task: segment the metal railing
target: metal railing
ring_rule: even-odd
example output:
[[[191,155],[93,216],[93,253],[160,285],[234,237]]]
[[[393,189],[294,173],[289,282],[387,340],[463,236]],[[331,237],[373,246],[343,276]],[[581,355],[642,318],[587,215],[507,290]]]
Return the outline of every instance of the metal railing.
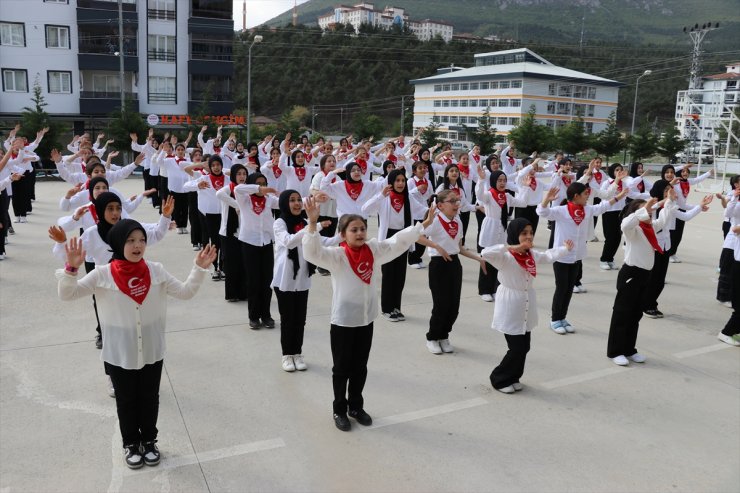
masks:
[[[121,91],[80,91],[80,98],[85,99],[120,99]],[[137,93],[133,92],[125,92],[124,94],[125,98],[130,99],[138,99]]]
[[[170,102],[174,103],[177,101],[177,97],[176,93],[160,93],[150,92],[148,95],[148,99],[150,103],[155,102]]]
[[[176,61],[176,53],[167,51],[159,50],[150,50],[147,52],[148,56],[148,60],[157,61],[172,62]]]
[[[150,20],[157,20],[170,21],[176,19],[176,11],[172,10],[148,9],[147,13]]]

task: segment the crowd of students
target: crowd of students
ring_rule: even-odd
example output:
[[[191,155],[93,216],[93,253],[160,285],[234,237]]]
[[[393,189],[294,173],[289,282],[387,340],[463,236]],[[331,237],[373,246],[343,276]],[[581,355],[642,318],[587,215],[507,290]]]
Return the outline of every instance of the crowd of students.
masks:
[[[543,264],[552,262],[555,280],[549,328],[561,336],[577,331],[566,318],[573,293],[585,293],[583,263],[600,215],[605,239],[599,264],[602,270],[619,270],[606,353],[616,365],[645,362],[635,344],[641,316],[662,318],[658,305],[669,262],[675,262],[685,223],[706,209],[714,196],[703,196],[697,205],[689,205],[690,186],[713,175],[711,171],[690,179],[689,167],[663,166],[660,179],[650,184],[641,163],[603,167],[600,157],[574,170],[573,161],[559,153],[552,160],[520,155],[511,141],[499,152],[484,156],[477,145],[469,152],[454,152],[447,146],[427,147],[417,139],[400,137],[376,144],[344,137],[336,147],[331,141],[267,137],[256,143],[238,143],[234,134],[206,136],[202,128],[195,147],[167,133],[160,142],[152,129],[143,141],[131,133],[131,149],[138,154],[134,162],[122,167],[113,165],[100,136],[94,144],[87,134],[73,139],[66,156],[54,150],[51,155],[60,176],[72,186],[60,200],[60,209],[69,213],[49,229],[54,253],[66,267],[58,272],[60,297],[70,299],[91,295],[98,324],[96,339],[117,405],[128,467],[159,462],[156,423],[159,381],[164,354],[165,296],[193,297],[208,269],[213,281],[223,281],[225,302],[247,301],[248,326],[255,330],[275,328],[270,302],[274,291],[280,319],[281,367],[286,372],[307,370],[302,348],[311,279],[315,272],[332,278],[331,336],[334,423],[340,430],[350,430],[349,416],[364,426],[373,423],[362,400],[375,321],[379,314],[390,322],[404,322],[402,300],[407,268],[427,269],[432,306],[426,337],[426,349],[435,356],[455,351],[449,338],[459,314],[464,256],[476,263],[480,300],[494,303],[492,328],[504,334],[509,350],[489,378],[495,390],[505,393],[519,392],[532,330],[537,325],[537,305],[533,283]],[[717,299],[733,307],[733,315],[717,337],[730,345],[740,346],[740,206],[740,180],[732,179],[730,192],[717,195],[726,209]],[[0,163],[0,222],[3,235],[10,228],[7,194],[12,191],[15,222],[25,222],[33,198],[28,172],[43,132],[30,144],[13,132],[5,142],[6,151]],[[144,251],[175,229],[199,252],[188,280],[184,284],[171,277],[160,264],[143,260]],[[140,165],[144,167],[144,192],[128,199],[112,186]],[[162,213],[158,223],[142,224],[130,218],[146,198]],[[537,252],[532,244],[541,217],[550,229],[549,250]],[[472,212],[477,220],[476,248],[465,247]],[[378,217],[378,239],[367,237],[370,217]],[[615,254],[622,243],[626,252],[621,268],[615,264]],[[84,263],[88,275],[76,281],[77,269]],[[68,240],[67,234],[79,231],[81,237]]]

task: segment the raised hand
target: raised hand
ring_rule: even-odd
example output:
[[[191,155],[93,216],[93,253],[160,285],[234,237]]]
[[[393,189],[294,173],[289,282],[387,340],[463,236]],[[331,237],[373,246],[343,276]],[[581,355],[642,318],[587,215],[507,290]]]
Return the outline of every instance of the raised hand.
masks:
[[[65,196],[66,199],[68,200],[81,191],[84,184],[83,183],[79,183],[70,189],[69,189]]]
[[[659,200],[655,197],[651,197],[651,198],[647,200],[644,206],[645,209],[650,213],[655,205],[658,201]]]
[[[572,251],[574,247],[574,243],[572,240],[568,239],[566,241],[565,239],[564,246],[570,251]]]
[[[56,226],[51,226],[48,230],[48,237],[57,243],[66,243],[67,239],[65,231],[61,227],[54,225]]]
[[[266,187],[260,186],[259,188],[259,192],[257,193],[264,195],[268,194],[272,194],[277,195],[278,191],[274,188],[270,187]]]
[[[89,207],[87,206],[82,206],[78,208],[77,208],[72,216],[75,221],[79,221],[85,214],[89,212]],[[134,198],[136,197],[135,195]]]
[[[175,200],[173,196],[169,195],[165,201],[165,202],[162,207],[162,215],[170,219],[174,210]]]
[[[138,141],[138,137],[137,134],[132,132],[132,133],[129,134],[129,136],[131,139],[131,140],[135,142]],[[151,132],[153,132],[153,129],[150,129]]]
[[[210,188],[210,183],[207,181],[199,181],[197,187],[202,190],[205,189]]]
[[[65,248],[67,259],[67,264],[74,268],[79,268],[84,262],[86,253],[85,253],[81,239],[77,237],[73,237],[65,246]]]
[[[148,197],[157,193],[157,189],[156,188],[152,188],[143,192],[142,194],[144,197]]]
[[[389,185],[385,185],[381,192],[383,196],[387,197],[389,196],[392,189],[393,188],[392,185],[388,184]]]
[[[310,196],[304,199],[304,208],[310,223],[315,225],[318,220],[320,213],[319,207],[317,202],[314,197]]]
[[[542,202],[550,202],[554,201],[557,197],[559,192],[559,187],[553,187],[548,190],[548,191],[544,201]]]
[[[203,133],[208,129],[208,126],[207,125],[203,125],[200,132]]]
[[[17,181],[23,178],[24,177],[23,174],[17,173],[12,173],[10,177],[11,181]]]
[[[708,206],[712,201],[714,197],[710,194],[702,198],[701,203],[702,206]]]
[[[138,166],[140,163],[144,161],[145,157],[146,157],[144,153],[139,153],[136,157],[134,163],[135,164]]]
[[[216,258],[217,254],[217,249],[213,244],[209,243],[201,251],[196,254],[195,260],[195,264],[202,269],[206,269],[213,263]]]

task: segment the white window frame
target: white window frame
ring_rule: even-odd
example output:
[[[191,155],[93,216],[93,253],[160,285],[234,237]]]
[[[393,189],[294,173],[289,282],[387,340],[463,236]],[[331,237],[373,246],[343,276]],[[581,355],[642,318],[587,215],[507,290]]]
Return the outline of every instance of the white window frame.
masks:
[[[70,30],[68,26],[58,25],[45,25],[46,47],[53,49],[70,49]],[[66,32],[64,41],[66,42],[66,46],[58,45],[52,45],[50,41],[51,36],[49,34],[55,30],[58,43],[62,41],[61,33]]]
[[[111,74],[92,74],[92,92],[98,92],[111,93],[120,92],[120,76]],[[104,87],[100,88],[101,82]]]
[[[174,63],[176,55],[176,37],[174,36],[155,34],[148,34],[148,60],[155,61]],[[153,58],[149,53],[154,52]],[[171,43],[172,50],[168,49]]]
[[[149,76],[147,85],[150,103],[169,104],[176,104],[177,96],[176,77],[163,77]],[[176,97],[164,100],[156,99],[152,99],[152,94],[165,95],[171,95]]]
[[[28,93],[28,77],[27,70],[23,69],[2,69],[2,83],[4,92],[11,92]],[[17,89],[16,78],[18,75],[22,75],[25,88],[21,90]],[[13,87],[9,88],[7,76],[12,73],[13,75]]]
[[[23,23],[7,22],[0,22],[0,45],[6,46],[26,47],[25,32],[25,26]],[[14,37],[13,28],[18,28],[21,33],[16,32]],[[18,38],[18,34],[20,34],[20,42],[17,41]]]
[[[72,94],[72,79],[70,71],[53,71],[49,70],[51,71],[47,71],[47,76],[48,90],[49,94]],[[56,91],[52,91],[52,80],[55,76],[59,76],[59,86],[60,90]],[[66,88],[65,85],[65,77],[66,79]]]

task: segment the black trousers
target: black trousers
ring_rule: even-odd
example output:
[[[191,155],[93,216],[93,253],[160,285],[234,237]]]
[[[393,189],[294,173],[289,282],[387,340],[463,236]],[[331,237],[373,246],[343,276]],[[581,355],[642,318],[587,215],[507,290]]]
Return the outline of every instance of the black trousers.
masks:
[[[36,194],[35,196],[36,186],[36,176],[37,168],[41,169],[40,168],[41,164],[40,162],[32,162],[32,169],[29,176],[27,177],[29,180],[29,196],[28,211],[31,212],[32,210],[32,202],[36,200]]]
[[[0,191],[0,254],[5,254],[5,240],[8,234],[8,230],[12,225],[8,211],[10,203],[10,198],[8,195],[6,190]]]
[[[219,232],[221,221],[221,214],[204,214],[206,215],[201,214],[205,228],[203,244],[204,246],[209,242],[215,246],[218,250],[217,256],[213,263],[214,268],[218,270],[223,263],[222,259],[223,257],[223,253],[221,247],[221,235],[220,237]]]
[[[730,230],[731,225],[730,221],[723,221],[722,225],[723,239],[725,239]]]
[[[97,326],[95,331],[102,336],[101,329],[98,312],[97,307],[96,298],[94,294],[92,296],[94,311],[96,319]],[[86,261],[84,263],[86,273],[88,273],[95,269],[95,263]]]
[[[110,377],[115,389],[116,404],[121,433],[124,446],[133,445],[156,440],[158,432],[156,425],[158,417],[160,384],[163,360],[161,360],[137,370],[128,370],[105,362],[106,372]]]
[[[676,255],[677,250],[681,242],[684,230],[685,225],[685,221],[680,219],[676,218],[676,222],[675,229],[670,231],[671,249],[669,250],[670,256]],[[685,212],[685,209],[679,209],[680,211]]]
[[[478,226],[476,238],[476,245],[479,245],[480,233],[483,221],[485,218],[485,213],[480,211],[481,210],[476,209],[475,214]]]
[[[357,327],[345,327],[331,324],[330,339],[333,362],[332,373],[333,390],[334,394],[333,409],[334,414],[346,414],[347,410],[362,410],[364,406],[364,399],[362,395],[367,376],[367,364],[372,343],[373,333],[373,322],[368,325]]]
[[[144,187],[145,191],[153,188],[157,189],[157,193],[151,195],[152,203],[153,207],[158,208],[160,207],[161,202],[159,194],[159,176],[151,176],[150,170],[144,168],[143,175],[144,183]]]
[[[272,293],[270,286],[272,280],[274,256],[272,243],[262,246],[257,246],[241,242],[244,266],[248,271],[246,278],[246,290],[248,305],[248,315],[250,320],[268,319],[272,318],[270,312],[270,305]],[[229,276],[227,273],[227,281]]]
[[[598,197],[594,197],[593,201],[593,205],[598,205],[600,202],[601,204],[601,199]],[[597,226],[598,222],[598,216],[595,215],[593,218],[594,222],[594,228]],[[594,233],[595,235],[595,230]]]
[[[282,352],[283,355],[298,355],[302,354],[302,348],[307,312],[308,297],[309,291],[282,291],[275,287],[274,290],[276,295],[280,317],[281,342]]]
[[[581,286],[582,284],[583,270],[582,263],[580,260],[578,263],[578,270],[576,275],[575,284],[577,286]]]
[[[470,217],[470,211],[466,211],[468,212],[460,212],[459,214],[463,227],[462,245],[465,245],[465,239],[468,228]]]
[[[551,312],[551,321],[557,321],[564,320],[566,317],[576,281],[582,262],[579,260],[572,264],[557,262],[552,263],[555,277],[555,290],[552,303]]]
[[[493,296],[496,293],[498,285],[500,284],[497,277],[498,270],[490,264],[486,262],[486,273],[484,273],[482,267],[479,267],[478,282],[478,294],[482,296],[483,295],[488,294]],[[477,250],[479,254],[484,248],[477,244]]]
[[[515,208],[514,214],[516,218],[524,218],[528,220],[532,223],[534,233],[536,233],[539,220],[539,216],[536,212],[536,205],[531,205],[533,206],[519,207]]]
[[[191,229],[190,228],[191,244],[196,245],[202,245],[207,243],[208,237],[206,228],[204,215],[198,210],[198,192],[187,192],[188,204],[188,216]]]
[[[236,237],[232,236],[228,237],[220,236],[221,252],[222,263],[221,268],[226,275],[225,284],[225,300],[247,300],[247,286],[246,288],[247,277],[244,258],[242,251],[242,243]]]
[[[490,376],[490,380],[492,385],[495,389],[499,389],[510,386],[514,383],[518,383],[523,374],[526,358],[526,354],[530,351],[531,331],[521,335],[514,335],[504,334],[508,345],[508,350],[504,357],[497,367],[493,370]]]
[[[612,358],[622,355],[630,356],[636,353],[636,340],[640,321],[643,315],[642,302],[647,285],[650,271],[625,264],[620,269],[617,280],[617,292],[614,303],[608,338],[607,357]]]
[[[552,249],[554,245],[554,237],[556,225],[556,221],[548,221],[548,228],[550,232],[548,244],[548,249]]]
[[[732,336],[740,333],[740,262],[734,261],[731,271],[731,276],[732,280],[731,285],[731,297],[733,312],[730,318],[721,333],[728,336]]]
[[[426,247],[418,243],[415,243],[415,250],[408,253],[408,264],[411,265],[418,264],[422,262],[422,257],[425,251]],[[418,220],[414,220],[414,225],[424,221]]]
[[[605,238],[600,260],[603,262],[612,262],[620,244],[622,235],[620,217],[620,211],[611,211],[603,213],[603,230]]]
[[[407,267],[408,252],[404,251],[403,253],[391,261],[386,263],[381,266],[382,277],[381,286],[381,309],[383,313],[391,313],[397,308],[400,312],[401,307],[403,290],[405,286]],[[391,238],[400,230],[388,229],[387,238]]]
[[[459,310],[462,282],[462,268],[457,255],[451,255],[452,261],[447,261],[439,256],[433,257],[429,264],[428,273],[429,285],[432,295],[433,304],[429,326],[429,330],[426,335],[427,341],[447,339],[457,318]]]
[[[729,248],[723,248],[721,253],[719,265],[720,269],[717,290],[717,300],[720,302],[732,301],[732,269],[735,262],[734,257],[734,250]]]
[[[654,254],[654,266],[650,272],[644,294],[642,310],[657,310],[658,306],[658,299],[664,289],[670,255],[667,252],[661,253],[656,252]]]
[[[11,185],[12,191],[12,204],[15,217],[26,217],[27,212],[31,210],[31,179],[30,181],[31,172],[27,171],[23,173],[23,178],[17,181],[13,181]]]
[[[338,217],[323,216],[319,216],[318,222],[322,222],[328,220],[332,223],[327,227],[322,229],[319,234],[325,237],[331,237],[335,236],[337,226],[338,222]]]
[[[172,218],[178,228],[186,228],[188,224],[189,201],[187,193],[179,193],[170,191],[169,194],[172,195],[175,201]]]
[[[159,180],[159,188],[158,193],[160,200],[160,213],[162,212],[161,209],[162,206],[168,197],[169,195],[168,182],[168,178],[160,175],[158,178]]]

